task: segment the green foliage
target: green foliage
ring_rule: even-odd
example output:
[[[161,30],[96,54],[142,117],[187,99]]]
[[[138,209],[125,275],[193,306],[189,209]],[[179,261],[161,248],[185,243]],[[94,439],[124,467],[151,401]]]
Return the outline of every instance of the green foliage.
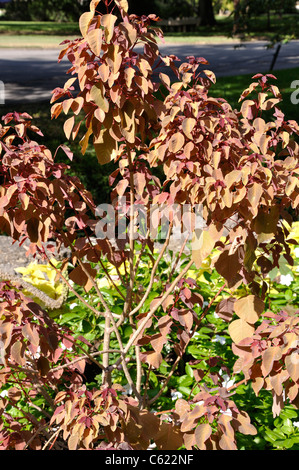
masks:
[[[215,384],[208,373],[222,381],[225,387],[234,387],[237,382],[242,380],[242,374],[230,376],[229,373],[233,368],[235,357],[232,351],[232,341],[228,332],[227,325],[215,312],[216,301],[190,342],[176,372],[171,378],[166,390],[156,403],[156,409],[161,412],[171,409],[179,398],[190,400],[200,392],[196,380],[196,371],[201,371],[205,387],[213,388]],[[292,405],[287,403],[277,418],[273,417],[271,392],[263,390],[257,397],[250,384],[240,384],[234,391],[234,399],[237,405],[251,416],[258,433],[254,436],[245,436],[239,433],[237,435],[238,450],[299,450],[299,411]],[[299,243],[294,252],[294,266],[289,266],[282,257],[279,270],[272,273],[267,281],[270,287],[268,301],[273,311],[278,311],[287,306],[296,308],[299,294]],[[67,326],[78,336],[82,335],[91,342],[104,340],[105,321],[97,318],[71,294],[56,320],[59,324]],[[197,292],[201,294],[206,302],[217,293],[221,284],[221,279],[218,273],[207,266],[206,270],[199,274],[191,270],[188,276],[195,277],[197,284]],[[169,356],[161,365],[157,371],[151,370],[148,377],[150,389],[148,397],[153,398],[159,391],[162,383],[169,373],[173,345],[176,341],[175,335],[169,335],[169,341],[165,346]],[[97,278],[106,300],[116,313],[121,313],[121,299],[114,287],[105,280],[105,272],[100,268]],[[149,257],[145,254],[137,277],[145,288],[150,282],[150,273],[146,266],[149,261]],[[158,294],[161,288],[160,281],[154,287],[151,295],[142,310],[147,311],[151,302]],[[114,381],[126,386],[126,380],[122,372],[116,370],[113,374]],[[94,375],[87,383],[90,387],[100,383],[101,377],[95,368]],[[130,336],[132,330],[128,325],[121,332],[124,343]],[[77,290],[82,296],[95,304],[100,301],[96,296],[92,298],[84,293],[83,289]],[[161,265],[156,277],[162,280],[167,265]],[[299,222],[294,236],[299,239]],[[194,309],[199,316],[202,309],[198,306]],[[286,296],[287,290],[292,293],[291,299]],[[117,272],[113,268],[111,272],[114,277]],[[236,295],[242,295],[242,288]],[[157,251],[153,257],[159,256]]]
[[[187,1],[174,0],[170,0],[166,2],[162,0],[156,0],[156,11],[159,16],[164,19],[173,18],[191,17],[194,16],[194,9],[191,4]]]
[[[259,28],[262,21],[264,22],[264,29],[271,33],[273,37],[283,38],[286,35],[289,39],[294,38],[298,32],[298,24],[297,17],[298,13],[296,9],[296,1],[291,0],[286,2],[279,0],[268,0],[264,1],[256,0],[252,1],[245,0],[241,0],[236,3],[234,11],[234,33],[247,34],[254,30],[255,31]],[[290,20],[287,24],[282,15],[291,13]]]
[[[86,2],[82,3],[77,1],[65,0],[60,1],[56,0],[44,1],[46,0],[15,0],[10,2],[6,5],[5,18],[10,20],[29,21],[56,21],[60,22],[69,21],[73,21],[77,19],[78,15],[84,11],[86,7]]]

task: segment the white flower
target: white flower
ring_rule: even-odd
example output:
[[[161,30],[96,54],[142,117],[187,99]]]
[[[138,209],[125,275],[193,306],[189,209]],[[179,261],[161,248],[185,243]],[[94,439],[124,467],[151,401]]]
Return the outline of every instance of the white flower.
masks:
[[[222,345],[224,345],[226,342],[226,338],[222,336],[218,335],[215,335],[215,338],[211,341],[214,342],[218,342]]]
[[[123,386],[124,390],[125,390],[127,395],[131,395],[133,392],[133,390],[131,386],[129,385],[131,384],[125,384],[127,385]]]
[[[200,400],[200,401],[194,403],[194,405],[201,406],[203,403],[204,405],[204,400]]]
[[[69,306],[70,310],[71,310],[77,306],[79,305],[75,302],[71,303]]]
[[[154,442],[148,446],[147,450],[157,449],[155,448],[157,447],[155,442]]]
[[[232,411],[229,409],[228,409],[224,411],[220,410],[220,414],[221,413],[225,415],[231,416],[232,418]]]
[[[7,390],[3,390],[0,394],[1,397],[3,398],[7,396],[8,396],[8,391]]]
[[[178,399],[183,397],[183,394],[182,393],[178,391],[174,391],[174,393],[172,390],[171,395],[173,401],[174,401]]]
[[[297,258],[299,258],[299,246],[294,248],[294,253]]]
[[[234,385],[235,381],[235,379],[230,379],[229,375],[228,377],[227,375],[223,383],[223,386],[228,389]]]
[[[166,414],[162,414],[161,417],[161,418],[163,421],[172,422],[173,420],[171,417]]]
[[[222,377],[223,380],[222,385],[223,387],[228,389],[235,384],[235,379],[231,379],[227,374],[223,374],[223,372],[221,369],[220,372],[219,372]]]
[[[41,350],[39,345],[37,349],[37,350],[34,356],[36,358],[34,359],[39,359]]]
[[[201,337],[201,333],[197,332],[194,333],[194,335],[191,330],[190,333],[191,334],[193,334],[193,336],[194,339]]]
[[[292,282],[294,280],[292,275],[290,274],[286,274],[288,275],[281,275],[280,278],[280,283],[283,285],[289,286]]]
[[[299,428],[299,421],[294,422],[292,423],[294,427],[295,427]]]

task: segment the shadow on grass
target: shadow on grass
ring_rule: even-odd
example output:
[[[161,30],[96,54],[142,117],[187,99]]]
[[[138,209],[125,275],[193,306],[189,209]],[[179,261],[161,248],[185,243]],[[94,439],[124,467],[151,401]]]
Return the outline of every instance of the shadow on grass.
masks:
[[[0,21],[0,34],[15,35],[15,34],[22,35],[30,35],[34,34],[39,35],[56,35],[60,36],[69,35],[76,35],[80,34],[78,23],[67,23],[45,22],[16,21]]]

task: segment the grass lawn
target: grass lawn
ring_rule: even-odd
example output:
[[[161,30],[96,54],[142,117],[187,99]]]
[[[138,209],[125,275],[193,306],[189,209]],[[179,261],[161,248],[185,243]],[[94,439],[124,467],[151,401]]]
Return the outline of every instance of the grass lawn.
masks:
[[[60,36],[56,35],[38,35],[34,34],[22,35],[8,34],[10,35],[0,34],[0,48],[36,48],[40,49],[54,48],[52,49],[60,48],[59,44],[65,39],[69,39],[71,40],[81,36],[80,33],[76,36],[64,34]],[[184,37],[171,35],[165,37],[165,42],[169,44],[178,44],[182,43],[193,44],[213,44],[217,43],[226,44],[240,42],[238,40],[224,36],[211,37],[207,36],[188,36]],[[158,40],[159,44],[163,44],[162,40]]]
[[[61,41],[68,38],[81,36],[77,22],[73,22],[59,23],[55,22],[17,21],[10,21],[0,20],[0,47],[57,47]],[[284,14],[281,18],[273,13],[271,15],[270,28],[268,28],[266,15],[252,16],[249,21],[247,30],[241,40],[251,40],[256,39],[269,40],[274,36],[281,33],[287,35],[291,38],[299,38],[299,14]],[[198,27],[195,32],[184,33],[166,32],[165,37],[166,42],[175,43],[183,42],[192,43],[200,43],[231,42],[232,21],[232,17],[216,17],[218,23],[213,27]]]
[[[282,94],[283,101],[280,104],[281,109],[285,114],[287,119],[293,119],[299,122],[299,104],[292,104],[291,99],[291,94],[295,91],[291,87],[292,82],[299,79],[299,67],[295,68],[282,70],[275,70],[271,73],[278,79],[273,81],[273,83],[278,86]],[[217,78],[216,84],[211,87],[210,92],[212,96],[220,96],[227,100],[233,107],[239,109],[240,105],[238,102],[239,97],[244,89],[246,89],[252,81],[252,74],[247,75],[242,75],[231,77],[221,77]]]
[[[85,185],[92,193],[97,203],[110,202],[109,197],[109,192],[108,177],[112,172],[114,168],[114,163],[100,167],[98,166],[95,153],[91,145],[84,156],[81,155],[79,148],[78,140],[70,143],[66,141],[63,129],[63,124],[67,117],[63,114],[55,120],[50,120],[50,111],[51,105],[47,102],[45,103],[21,103],[12,107],[11,105],[0,105],[0,117],[11,111],[28,112],[34,119],[34,124],[38,126],[44,134],[44,138],[37,136],[37,140],[45,145],[54,153],[58,146],[64,143],[70,147],[74,153],[74,159],[72,163],[72,168],[75,174],[77,174]],[[240,104],[238,100],[243,90],[248,87],[251,82],[251,75],[240,75],[232,77],[222,77],[218,78],[216,84],[211,87],[210,94],[215,97],[223,97],[231,104],[234,109],[240,109]],[[281,90],[283,98],[281,108],[286,115],[286,119],[293,119],[299,122],[299,105],[292,104],[290,98],[291,94],[294,90],[290,88],[292,81],[299,79],[299,68],[291,69],[273,72],[277,79],[275,83]],[[57,159],[69,163],[62,150],[57,153]]]
[[[0,35],[0,48],[26,48],[49,49],[59,49],[62,47],[60,45],[63,40],[68,39],[73,39],[81,36],[70,36],[66,35],[62,36],[52,35],[47,36],[45,35]]]
[[[79,28],[77,22],[62,23],[52,22],[19,21],[10,21],[0,20],[0,34],[15,35],[54,35],[58,36],[71,35],[76,35],[80,34]]]

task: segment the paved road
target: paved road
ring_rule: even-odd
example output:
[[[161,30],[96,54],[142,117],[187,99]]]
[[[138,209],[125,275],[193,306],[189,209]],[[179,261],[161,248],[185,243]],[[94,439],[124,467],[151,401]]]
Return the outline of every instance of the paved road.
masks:
[[[6,104],[30,101],[49,101],[53,89],[58,86],[62,86],[68,77],[66,73],[70,65],[68,61],[64,60],[58,65],[57,60],[59,50],[23,49],[0,49],[0,80],[5,84],[5,100]],[[266,42],[251,42],[241,47],[236,47],[232,44],[219,44],[215,45],[197,44],[172,44],[162,45],[160,48],[163,54],[175,54],[181,59],[189,55],[205,57],[210,63],[209,68],[215,72],[217,76],[225,76],[250,73],[268,72],[275,50],[269,50],[265,49]],[[297,40],[282,46],[275,66],[276,70],[299,66],[299,41]]]

